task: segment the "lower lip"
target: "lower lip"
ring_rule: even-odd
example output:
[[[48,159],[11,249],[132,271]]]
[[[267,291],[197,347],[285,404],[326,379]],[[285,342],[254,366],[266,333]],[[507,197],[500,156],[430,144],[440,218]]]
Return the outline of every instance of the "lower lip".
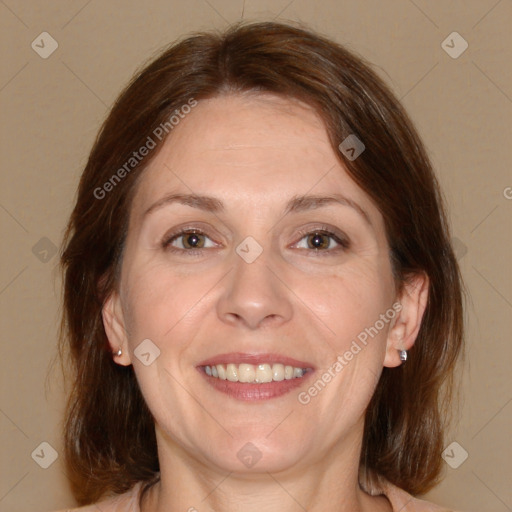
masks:
[[[302,377],[293,378],[288,380],[267,382],[259,384],[232,382],[228,380],[224,380],[207,375],[203,368],[198,368],[199,371],[210,385],[217,390],[230,396],[238,400],[245,401],[257,401],[266,400],[279,397],[303,385],[313,372],[312,370],[308,370]]]

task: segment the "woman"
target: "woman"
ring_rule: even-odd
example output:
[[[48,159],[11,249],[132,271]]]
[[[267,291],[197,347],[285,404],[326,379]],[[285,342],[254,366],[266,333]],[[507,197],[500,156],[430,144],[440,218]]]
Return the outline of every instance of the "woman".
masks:
[[[81,510],[162,512],[184,510],[255,510],[418,511],[445,510],[417,498],[437,484],[442,467],[443,427],[451,393],[453,371],[463,345],[462,280],[452,249],[442,197],[423,145],[399,102],[365,62],[334,42],[303,29],[276,23],[237,24],[222,34],[197,34],[170,47],[140,72],[118,99],[99,134],[81,179],[77,201],[69,224],[62,257],[65,279],[62,349],[69,348],[74,374],[64,430],[68,478]]]

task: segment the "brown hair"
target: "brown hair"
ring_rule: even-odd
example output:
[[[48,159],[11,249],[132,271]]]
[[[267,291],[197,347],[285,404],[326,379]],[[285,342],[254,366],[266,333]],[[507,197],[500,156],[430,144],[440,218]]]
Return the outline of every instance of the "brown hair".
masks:
[[[197,101],[232,92],[262,91],[300,100],[312,106],[324,120],[333,148],[355,182],[373,199],[384,218],[392,268],[399,291],[408,277],[422,271],[429,277],[429,296],[421,328],[406,365],[396,368],[385,368],[367,410],[361,458],[364,489],[372,486],[371,474],[377,475],[413,494],[422,494],[437,484],[442,466],[443,429],[452,396],[454,367],[463,345],[463,284],[450,242],[449,229],[441,192],[424,147],[402,106],[385,84],[362,58],[325,37],[300,27],[270,22],[232,25],[225,33],[198,33],[171,46],[140,71],[120,95],[98,134],[80,181],[77,200],[66,231],[61,261],[64,273],[64,309],[59,349],[68,348],[73,376],[64,425],[65,460],[69,481],[79,505],[93,502],[108,494],[125,492],[139,481],[145,481],[144,492],[158,480],[159,465],[153,418],[138,387],[133,368],[114,364],[102,321],[102,303],[116,287],[131,202],[137,180],[162,144],[115,182],[111,178],[170,116],[193,98]],[[350,134],[355,134],[367,147],[355,161],[344,157],[337,146]],[[97,192],[110,179],[109,194]]]

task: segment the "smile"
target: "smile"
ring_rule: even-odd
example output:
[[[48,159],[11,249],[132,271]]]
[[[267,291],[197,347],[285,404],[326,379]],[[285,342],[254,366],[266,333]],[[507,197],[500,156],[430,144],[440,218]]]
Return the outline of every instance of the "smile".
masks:
[[[209,366],[209,365],[203,367],[206,374],[215,378],[232,382],[251,383],[261,383],[276,382],[298,378],[302,378],[308,369],[285,365],[278,363],[273,364],[265,363],[256,365],[244,363],[239,365],[231,363],[226,365],[222,364]]]
[[[314,367],[309,363],[280,355],[274,354],[260,354],[233,353],[229,354],[222,354],[202,362],[196,368],[214,389],[238,400],[249,401],[259,401],[279,397],[302,385],[314,371]]]

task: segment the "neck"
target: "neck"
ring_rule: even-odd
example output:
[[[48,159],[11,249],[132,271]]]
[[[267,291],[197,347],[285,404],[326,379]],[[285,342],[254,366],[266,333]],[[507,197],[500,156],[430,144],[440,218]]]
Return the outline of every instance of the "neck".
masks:
[[[311,463],[300,462],[292,468],[274,472],[265,471],[245,473],[238,473],[200,462],[166,437],[159,436],[157,430],[160,466],[160,481],[151,488],[143,503],[141,512],[230,512],[239,511],[243,505],[244,512],[295,512],[301,509],[310,512],[325,511],[348,512],[392,512],[390,502],[383,496],[371,496],[359,487],[358,478],[360,443],[343,443],[349,448],[340,453],[342,446],[334,447],[322,458]]]

